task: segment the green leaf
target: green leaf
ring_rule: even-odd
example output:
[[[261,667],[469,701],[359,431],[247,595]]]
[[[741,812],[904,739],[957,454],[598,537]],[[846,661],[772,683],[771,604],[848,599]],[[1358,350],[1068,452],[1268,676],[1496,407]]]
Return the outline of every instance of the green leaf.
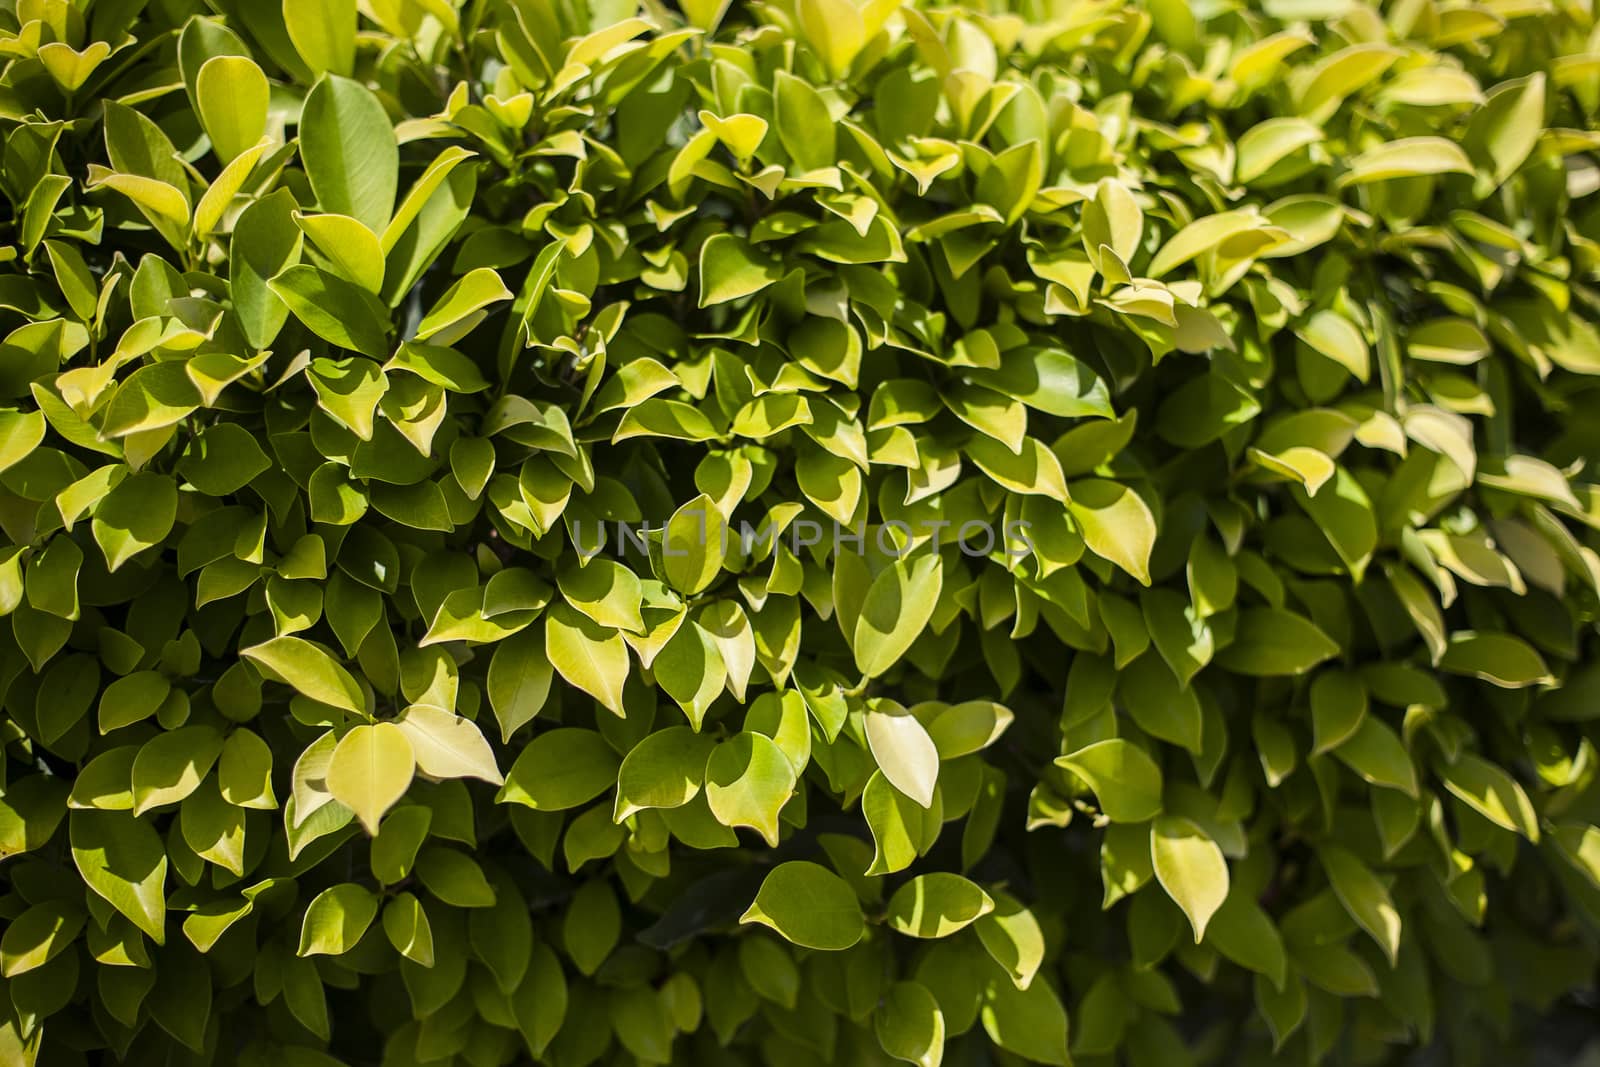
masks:
[[[1267,978],[1276,989],[1284,989],[1288,973],[1288,959],[1283,939],[1271,918],[1249,894],[1245,888],[1236,883],[1230,886],[1227,898],[1206,926],[1205,942],[1227,958]]]
[[[91,759],[80,772],[72,784],[67,806],[74,809],[80,808],[102,810],[131,811],[133,804],[132,783],[132,764],[141,746],[127,745],[111,749]]]
[[[330,213],[320,214],[304,214],[296,212],[294,222],[312,241],[317,251],[323,255],[338,274],[367,292],[375,295],[381,292],[385,269],[384,255],[376,235],[361,222],[348,216]]]
[[[617,791],[613,819],[618,824],[640,810],[677,808],[695,799],[707,777],[707,763],[716,745],[714,739],[684,726],[674,726],[651,732],[627,753],[617,773]],[[751,756],[753,761],[755,747],[752,743]]]
[[[1407,331],[1407,355],[1411,358],[1456,365],[1470,365],[1490,354],[1492,344],[1475,323],[1468,319],[1453,317],[1440,317],[1419,324]]]
[[[774,78],[773,91],[776,129],[784,148],[803,173],[834,166],[838,161],[836,146],[836,126],[823,97],[807,82],[784,71],[779,71]]]
[[[270,747],[255,732],[241,727],[229,734],[221,750],[218,765],[218,783],[223,800],[236,806],[271,810],[277,807],[271,779],[273,755]]]
[[[873,1025],[880,1046],[889,1057],[925,1067],[940,1067],[945,1046],[945,1023],[937,1001],[927,988],[915,982],[898,981],[888,989],[881,1004],[873,1014]]]
[[[1302,674],[1339,653],[1339,646],[1312,622],[1300,615],[1274,608],[1252,608],[1241,611],[1232,644],[1217,654],[1216,662],[1232,672],[1251,676],[1277,676]]]
[[[98,707],[98,723],[100,732],[104,734],[152,716],[163,706],[172,690],[171,681],[156,671],[139,671],[114,681],[102,692]]]
[[[371,864],[374,875],[387,886],[405,880],[411,874],[420,848],[426,839],[432,823],[432,809],[422,804],[401,806],[393,810],[385,817],[371,846]]]
[[[48,963],[72,944],[85,923],[85,916],[80,906],[62,901],[51,900],[32,905],[11,921],[0,940],[0,972],[8,979],[34,971]]]
[[[401,892],[389,900],[383,909],[382,926],[391,945],[404,957],[424,967],[433,967],[436,961],[432,928],[426,912],[417,898],[409,892]]]
[[[478,863],[465,854],[450,848],[429,846],[418,855],[415,871],[417,877],[433,896],[455,908],[490,908],[496,903],[497,896]]]
[[[77,619],[81,613],[78,583],[83,560],[82,550],[69,537],[61,536],[53,539],[43,552],[34,557],[28,569],[25,586],[28,604],[34,608],[68,620]]]
[[[621,923],[620,910],[614,893],[604,881],[591,881],[583,886],[575,895],[562,928],[563,937],[568,953],[582,974],[593,975],[610,955],[620,935]]]
[[[717,26],[728,8],[730,0],[688,0],[683,9],[692,26],[709,32]]]
[[[1381,42],[1364,42],[1340,49],[1323,58],[1308,70],[1306,83],[1296,91],[1299,112],[1321,120],[1333,114],[1341,101],[1360,88],[1377,80],[1402,56],[1401,50]],[[1270,77],[1274,57],[1283,53],[1262,49],[1253,65],[1258,77]],[[1300,40],[1301,44],[1312,43],[1307,37]],[[1295,44],[1287,44],[1284,49],[1293,48]]]
[[[1156,536],[1156,523],[1150,509],[1139,495],[1127,486],[1101,479],[1087,479],[1071,484],[1069,511],[1090,550],[1120,567],[1144,585],[1150,585],[1149,560]]]
[[[1540,654],[1524,640],[1510,634],[1459,632],[1451,635],[1448,645],[1439,662],[1440,670],[1483,679],[1503,688],[1518,688],[1551,683],[1554,679]]]
[[[1014,714],[1007,708],[988,700],[973,700],[943,708],[924,720],[926,729],[938,752],[941,760],[952,760],[981,751],[995,743],[1014,721]]]
[[[162,429],[180,422],[200,405],[202,397],[180,362],[170,361],[140,368],[123,381],[106,408],[101,433],[104,438],[124,438],[137,433]]]
[[[998,443],[1011,454],[1021,450],[1027,427],[1027,415],[1025,409],[1017,400],[994,390],[975,385],[956,385],[940,397],[953,414],[993,443]],[[984,443],[981,438],[974,441],[981,447]]]
[[[66,92],[74,92],[81,88],[93,72],[110,53],[111,46],[103,41],[94,41],[77,51],[61,41],[53,41],[40,46],[37,53],[39,60],[52,79]]]
[[[1025,989],[1018,989],[1003,972],[996,968],[983,987],[980,1016],[984,1030],[999,1047],[1033,1062],[1068,1067],[1073,1063],[1068,1051],[1068,1017],[1055,990],[1047,982],[1035,980]]]
[[[1480,196],[1488,194],[1501,185],[1519,169],[1532,153],[1545,127],[1547,76],[1542,70],[1526,77],[1504,82],[1490,90],[1482,106],[1474,112],[1464,141],[1470,153],[1489,162],[1487,180],[1480,180],[1476,190]]]
[[[1361,184],[1390,179],[1454,173],[1473,174],[1472,163],[1458,145],[1442,137],[1420,136],[1393,140],[1372,148],[1349,161],[1349,168],[1339,181],[1342,185]]]
[[[510,1006],[518,1029],[533,1055],[540,1056],[561,1028],[567,1012],[568,994],[566,979],[559,961],[553,951],[541,941],[536,941],[533,947],[528,968],[518,988],[510,997]]]
[[[1307,996],[1305,982],[1297,978],[1286,982],[1281,990],[1275,990],[1267,984],[1265,976],[1256,978],[1254,985],[1256,1003],[1272,1034],[1275,1052],[1282,1048],[1289,1038],[1303,1022],[1307,1012]]]
[[[1343,671],[1329,670],[1318,674],[1311,685],[1310,700],[1313,723],[1313,745],[1311,754],[1315,756],[1335,749],[1351,738],[1360,727],[1368,711],[1369,703],[1365,688],[1356,676]]]
[[[1147,269],[1150,278],[1159,278],[1185,263],[1225,243],[1262,226],[1264,220],[1254,209],[1241,209],[1201,217],[1190,223],[1173,235],[1160,249]]]
[[[713,582],[721,569],[728,536],[726,523],[710,497],[703,493],[676,510],[666,525],[661,548],[663,570],[668,584],[681,592],[691,595],[702,592]]]
[[[178,473],[194,487],[209,496],[223,497],[235,493],[274,465],[253,435],[238,424],[225,422],[211,425],[193,440],[178,466]]]
[[[1034,438],[1026,437],[1017,442],[1015,450],[990,437],[975,436],[966,443],[964,450],[983,473],[998,484],[1014,492],[1043,497],[1065,504],[1070,501],[1060,461],[1056,454]]]
[[[1118,693],[1129,713],[1142,730],[1161,740],[1179,745],[1196,755],[1200,754],[1206,729],[1203,711],[1194,688],[1184,688],[1157,652],[1146,652],[1120,674],[1117,684]]]
[[[842,951],[855,945],[865,934],[865,924],[855,893],[845,881],[818,864],[806,861],[789,861],[776,866],[766,876],[753,902],[740,918],[741,923],[759,923],[769,927],[794,944],[823,951]]]
[[[868,678],[879,676],[901,660],[923,631],[937,606],[943,578],[942,560],[937,554],[925,554],[912,559],[902,557],[895,560],[875,577],[866,591],[854,626],[852,644],[857,668]]]
[[[625,716],[622,700],[622,691],[630,668],[627,644],[617,632],[601,626],[564,603],[550,607],[545,626],[545,651],[551,665],[568,682],[592,696],[619,717]]]
[[[108,570],[114,572],[136,556],[164,541],[175,524],[178,507],[177,487],[171,477],[150,472],[142,472],[125,478],[101,500],[95,511],[91,526],[94,539],[103,552]]]
[[[377,835],[383,814],[405,794],[417,768],[412,746],[405,731],[393,723],[380,722],[372,725],[357,725],[341,738],[327,767],[326,778],[328,791],[355,814],[370,835]]]
[[[308,179],[322,211],[351,216],[381,235],[393,212],[398,180],[398,148],[393,127],[377,98],[361,84],[333,73],[321,77],[306,96],[300,120],[300,151]],[[313,0],[294,0],[307,9],[324,7]]]
[[[520,985],[530,961],[534,934],[528,903],[513,886],[502,882],[497,889],[493,907],[473,910],[468,919],[471,942],[475,953],[494,975],[496,983],[502,993],[510,994]]]
[[[717,431],[705,414],[690,404],[658,397],[651,397],[628,409],[611,438],[614,443],[636,437],[661,437],[689,441],[709,440],[717,436]]]
[[[195,92],[198,116],[219,158],[224,163],[229,163],[256,145],[266,131],[270,90],[266,77],[254,61],[244,56],[214,56],[201,67],[196,79]]]
[[[515,731],[535,718],[543,708],[549,695],[555,671],[545,652],[544,635],[536,630],[528,630],[512,636],[496,645],[489,665],[487,677],[487,695],[501,729],[502,741],[508,740]]]
[[[1371,356],[1368,344],[1354,323],[1344,316],[1332,310],[1322,310],[1316,312],[1296,328],[1295,335],[1311,349],[1342,367],[1361,382],[1367,381],[1370,375]]]
[[[1112,738],[1092,744],[1071,754],[1057,758],[1055,763],[1084,779],[1095,792],[1103,813],[1114,822],[1142,822],[1156,817],[1162,810],[1163,777],[1160,768],[1143,749],[1124,739]]]
[[[1307,513],[1317,524],[1351,574],[1358,577],[1364,573],[1379,540],[1376,515],[1371,502],[1357,479],[1342,467],[1337,467],[1332,475],[1316,492],[1305,495],[1296,494]]]
[[[1333,845],[1324,845],[1319,850],[1319,858],[1335,893],[1349,914],[1374,940],[1385,953],[1393,968],[1397,963],[1402,930],[1400,917],[1383,882],[1356,856],[1346,849]]]
[[[748,243],[730,233],[720,233],[708,239],[700,249],[699,259],[700,292],[699,307],[704,308],[757,294],[780,279],[782,272],[778,266],[758,256]]]
[[[304,957],[322,954],[337,956],[350,952],[361,939],[378,913],[379,899],[370,889],[354,883],[343,883],[324,890],[311,901],[303,918],[297,955]]]
[[[283,0],[282,10],[283,20],[290,40],[314,77],[325,72],[347,76],[353,73],[357,24],[357,0]]]
[[[939,752],[923,724],[905,708],[888,700],[876,700],[865,715],[864,727],[869,750],[888,782],[925,809],[932,806],[939,773]]]
[[[151,808],[180,801],[195,791],[217,761],[223,746],[223,736],[212,726],[195,724],[159,734],[141,747],[132,765],[133,815],[142,815]]]
[[[382,303],[370,292],[344,279],[309,265],[295,265],[268,280],[267,287],[299,320],[320,337],[339,348],[352,350],[377,359],[388,356],[388,319]]]
[[[386,256],[398,250],[403,253],[410,251],[403,242],[420,239],[422,229],[449,232],[445,225],[457,210],[456,201],[470,198],[475,189],[476,171],[472,168],[462,171],[456,169],[477,154],[453,144],[440,152],[413,185],[380,235],[380,245]],[[409,273],[401,276],[414,283],[413,274],[427,266],[426,260],[419,265],[413,260]],[[560,249],[559,244],[551,244],[550,249]]]
[[[565,600],[599,625],[640,633],[647,629],[639,611],[644,596],[639,578],[631,570],[610,560],[598,558],[583,564],[571,563],[558,574],[558,585]]]
[[[1114,179],[1106,178],[1097,183],[1094,197],[1085,203],[1082,216],[1083,244],[1091,260],[1099,260],[1101,246],[1108,248],[1125,264],[1133,258],[1138,249],[1144,230],[1143,212],[1128,186]]]
[[[208,780],[184,799],[179,811],[179,830],[185,845],[201,858],[236,876],[244,874],[245,813],[223,800],[213,781]]]
[[[131,107],[113,101],[106,104],[104,118],[105,143],[112,166],[119,172],[155,179],[180,190],[187,189],[187,179],[172,141],[153,120]]]
[[[1520,785],[1502,768],[1472,753],[1464,753],[1452,764],[1439,767],[1437,772],[1444,786],[1451,794],[1494,824],[1520,834],[1536,844],[1540,838],[1538,817],[1529,798]]]
[[[994,901],[981,887],[958,875],[946,873],[932,873],[915,877],[900,887],[888,901],[885,921],[890,928],[905,935],[921,938],[940,938],[950,936],[994,910]]]
[[[499,275],[490,268],[478,268],[471,271],[452,285],[439,299],[417,327],[417,339],[424,341],[461,324],[465,320],[492,304],[513,298],[514,294],[506,288]]]
[[[1384,858],[1390,859],[1413,838],[1422,818],[1422,808],[1418,800],[1393,790],[1374,790],[1369,798]]]
[[[446,347],[405,341],[383,369],[387,372],[397,369],[406,370],[428,382],[453,392],[466,393],[478,392],[489,388],[489,383],[475,362],[458,351]],[[484,463],[493,464],[494,455],[492,443],[484,439],[462,437],[452,447],[452,466],[463,486],[475,497],[474,486],[480,487],[487,481],[488,473],[478,474]],[[475,451],[456,459],[456,451],[458,447]]]
[[[1167,893],[1189,919],[1198,945],[1202,940],[1208,923],[1227,898],[1229,887],[1229,873],[1222,851],[1198,824],[1188,818],[1169,814],[1158,816],[1151,825],[1151,854],[1155,876]]]
[[[235,222],[229,248],[230,260],[229,287],[236,313],[246,338],[254,348],[263,349],[272,343],[287,320],[290,310],[270,289],[267,283],[299,260],[304,237],[295,223],[296,201],[288,189],[279,189],[253,202],[242,211]]]
[[[93,320],[97,311],[98,287],[84,259],[75,247],[55,240],[45,240],[44,245],[56,282],[76,318],[86,321]]]
[[[173,248],[182,248],[189,223],[189,179],[168,136],[151,120],[130,107],[106,101],[106,149],[113,170],[91,162],[85,187],[92,190],[105,185],[134,201],[140,212]]]
[[[781,748],[767,735],[746,731],[716,746],[704,767],[706,798],[712,812],[719,822],[730,828],[747,827],[759,832],[770,847],[776,847],[779,839],[779,813],[792,794],[797,782],[795,768]]]
[[[936,790],[932,807],[925,807],[893,786],[881,770],[873,773],[863,791],[861,800],[862,810],[875,844],[875,853],[867,872],[871,875],[890,874],[904,869],[931,847],[939,833],[943,812]]]
[[[610,789],[617,781],[621,761],[599,733],[591,730],[563,727],[539,734],[520,753],[506,777],[506,782],[497,796],[497,801],[517,803],[541,811],[560,811],[584,804]]]
[[[418,772],[434,779],[473,777],[499,786],[505,781],[499,770],[493,750],[480,729],[472,721],[433,705],[418,703],[408,706],[394,721],[410,743]]]
[[[353,713],[364,714],[366,696],[359,684],[334,658],[321,648],[301,638],[285,635],[242,650],[240,654],[274,678],[290,685],[302,694],[321,703]]]
[[[160,837],[148,822],[120,812],[74,811],[68,819],[73,862],[88,888],[111,905],[159,945],[165,943],[165,884],[168,862]]]
[[[1591,885],[1600,886],[1600,827],[1569,823],[1557,827],[1552,835],[1558,851]]]
[[[0,411],[0,471],[8,470],[33,452],[43,440],[46,430],[46,420],[38,410],[30,412]]]
[[[196,206],[193,218],[194,236],[203,240],[213,236],[224,215],[271,145],[270,139],[263,137],[236,156],[209,187]]]
[[[1007,970],[1018,989],[1025,990],[1032,983],[1042,964],[1046,950],[1043,932],[1035,915],[1015,898],[1001,891],[995,891],[995,909],[977,920],[974,927],[985,949],[993,960]]]
[[[1401,791],[1412,797],[1419,796],[1415,767],[1406,748],[1394,730],[1373,715],[1367,714],[1349,738],[1333,750],[1335,755],[1352,770],[1369,783]]]
[[[387,249],[385,297],[392,305],[397,304],[441,254],[446,244],[468,218],[476,191],[480,169],[475,165],[458,165],[473,154],[456,145],[444,150],[413,187],[380,237],[380,244]]]
[[[1115,416],[1107,386],[1088,366],[1061,349],[1026,347],[1002,353],[999,369],[990,370],[978,369],[968,373],[973,381],[1046,413],[1068,418],[1100,417],[1111,418]]]
[[[1257,124],[1240,136],[1236,143],[1237,160],[1234,173],[1240,182],[1248,183],[1265,174],[1275,165],[1300,149],[1322,141],[1326,135],[1317,125],[1299,117],[1274,117]]]

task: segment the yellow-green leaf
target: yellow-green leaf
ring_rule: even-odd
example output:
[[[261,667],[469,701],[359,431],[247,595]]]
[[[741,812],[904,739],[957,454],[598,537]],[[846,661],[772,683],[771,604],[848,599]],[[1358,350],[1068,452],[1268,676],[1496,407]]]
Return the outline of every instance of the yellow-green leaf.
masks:
[[[328,765],[326,779],[329,792],[356,815],[370,834],[376,835],[383,815],[407,791],[416,770],[414,751],[405,731],[390,721],[358,725],[340,739]]]

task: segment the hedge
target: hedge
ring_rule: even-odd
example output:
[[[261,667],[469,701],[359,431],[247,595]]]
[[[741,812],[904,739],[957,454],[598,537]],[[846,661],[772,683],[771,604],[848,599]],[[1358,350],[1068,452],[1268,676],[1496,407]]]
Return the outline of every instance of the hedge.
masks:
[[[851,0],[642,0],[4,0],[1,5],[0,607],[0,1064],[497,1065],[1245,1064],[1523,1063],[1551,1014],[1589,1009],[1600,950],[1600,661],[1595,657],[1600,581],[1600,27],[1587,1],[1027,0],[937,8]]]

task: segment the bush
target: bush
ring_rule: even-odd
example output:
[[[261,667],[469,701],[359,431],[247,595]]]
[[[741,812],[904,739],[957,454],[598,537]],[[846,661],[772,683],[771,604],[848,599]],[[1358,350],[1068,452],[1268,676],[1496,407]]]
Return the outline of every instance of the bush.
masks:
[[[7,0],[1,89],[8,244],[0,249],[0,600],[3,1063],[584,1064],[1382,1064],[1431,1046],[1437,1063],[1527,1063],[1540,1017],[1581,1009],[1600,959],[1600,666],[1595,659],[1600,401],[1600,33],[1587,3],[1280,0],[1245,6],[1021,0],[1016,11],[803,0],[744,6],[535,0]]]

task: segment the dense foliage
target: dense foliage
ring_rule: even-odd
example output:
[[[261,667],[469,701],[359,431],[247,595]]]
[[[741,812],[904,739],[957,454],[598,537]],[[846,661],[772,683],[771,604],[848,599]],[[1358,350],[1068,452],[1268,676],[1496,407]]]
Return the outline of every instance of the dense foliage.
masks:
[[[1600,549],[1600,26],[1581,0],[1272,0],[1264,4],[1050,0],[921,9],[884,0],[683,0],[269,0],[2,0],[0,342],[0,1064],[594,1064],[1387,1064],[1432,1044],[1449,1064],[1521,1063],[1537,1019],[1585,995],[1600,959],[1600,658],[1595,657]]]

